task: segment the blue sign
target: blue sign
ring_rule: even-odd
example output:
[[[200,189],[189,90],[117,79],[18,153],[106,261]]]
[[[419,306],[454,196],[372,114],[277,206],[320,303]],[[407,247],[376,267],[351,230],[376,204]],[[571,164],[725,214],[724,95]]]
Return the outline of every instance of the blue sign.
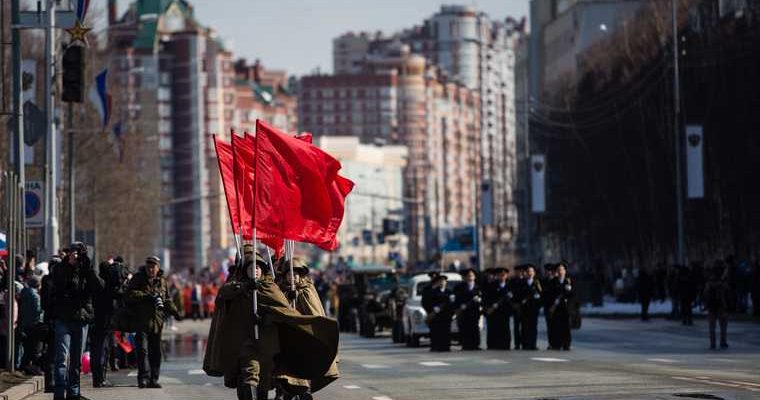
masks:
[[[25,211],[27,219],[32,218],[40,212],[42,207],[42,201],[37,193],[29,191],[25,191]]]
[[[473,251],[475,250],[476,236],[476,231],[474,226],[466,226],[462,227],[454,228],[444,232],[444,238],[442,251],[449,252],[458,252]]]

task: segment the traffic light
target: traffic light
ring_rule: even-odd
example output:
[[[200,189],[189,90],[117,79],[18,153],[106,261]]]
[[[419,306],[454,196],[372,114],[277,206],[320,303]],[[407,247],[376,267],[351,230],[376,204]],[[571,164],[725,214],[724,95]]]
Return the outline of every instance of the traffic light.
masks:
[[[84,59],[84,48],[80,46],[69,46],[64,52],[62,60],[62,101],[80,103],[84,101],[84,79],[85,66]]]
[[[401,231],[400,221],[387,218],[383,219],[383,236],[389,236],[397,234]]]

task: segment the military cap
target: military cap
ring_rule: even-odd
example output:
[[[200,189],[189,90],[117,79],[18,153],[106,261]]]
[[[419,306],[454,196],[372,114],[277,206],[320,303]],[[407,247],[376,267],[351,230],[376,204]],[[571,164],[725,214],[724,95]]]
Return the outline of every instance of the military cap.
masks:
[[[75,251],[81,254],[83,254],[87,253],[87,248],[85,244],[83,242],[79,241],[74,241],[69,247],[72,252]]]
[[[160,259],[158,256],[153,255],[148,257],[147,257],[145,261],[146,265],[154,264],[156,265],[160,265],[161,260]]]
[[[246,243],[242,245],[244,246],[243,247],[242,251],[244,255],[251,254],[255,253],[254,252],[254,245],[251,243]]]
[[[444,274],[435,274],[435,275],[431,277],[431,282],[434,283],[435,283],[442,280],[448,280],[448,276],[447,276]]]
[[[459,271],[460,275],[465,276],[469,273],[471,272],[477,276],[478,272],[478,271],[473,268],[466,268]]]
[[[124,263],[124,260],[122,256],[117,256],[114,258],[114,262],[120,263]]]
[[[508,273],[509,271],[509,269],[505,267],[494,267],[489,269],[492,273],[497,274],[504,272],[504,273]]]

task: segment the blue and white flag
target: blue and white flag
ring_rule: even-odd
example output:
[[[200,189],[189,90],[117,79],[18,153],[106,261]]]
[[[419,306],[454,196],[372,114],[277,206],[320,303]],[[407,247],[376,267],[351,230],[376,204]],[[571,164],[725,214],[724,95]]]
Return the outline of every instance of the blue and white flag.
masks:
[[[106,129],[110,118],[111,106],[111,96],[107,91],[107,77],[108,69],[106,68],[101,71],[95,78],[95,83],[91,88],[89,92],[89,98],[93,103],[97,110],[101,118],[102,128],[103,132]]]

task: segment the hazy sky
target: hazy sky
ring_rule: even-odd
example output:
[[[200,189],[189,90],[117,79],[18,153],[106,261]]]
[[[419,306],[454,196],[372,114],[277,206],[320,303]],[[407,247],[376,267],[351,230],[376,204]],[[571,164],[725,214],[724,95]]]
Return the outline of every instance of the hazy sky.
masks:
[[[267,68],[286,69],[289,73],[299,75],[308,73],[318,66],[324,72],[332,71],[332,39],[346,31],[379,30],[389,33],[421,23],[439,9],[441,4],[460,4],[473,5],[486,12],[493,18],[502,19],[509,15],[519,18],[528,13],[529,0],[479,0],[475,1],[405,0],[190,0],[195,8],[196,17],[202,24],[214,28],[231,45],[236,57],[259,58]],[[124,12],[131,0],[119,0],[119,16]]]

